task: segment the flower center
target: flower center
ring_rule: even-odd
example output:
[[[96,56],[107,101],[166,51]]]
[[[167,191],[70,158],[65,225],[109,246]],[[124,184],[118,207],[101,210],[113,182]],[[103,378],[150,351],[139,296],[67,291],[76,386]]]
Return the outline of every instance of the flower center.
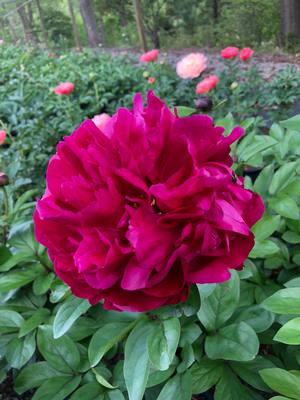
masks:
[[[156,202],[156,201],[155,197],[152,196],[150,205],[151,205],[152,208],[154,212],[160,215],[162,214],[162,212],[158,206]]]

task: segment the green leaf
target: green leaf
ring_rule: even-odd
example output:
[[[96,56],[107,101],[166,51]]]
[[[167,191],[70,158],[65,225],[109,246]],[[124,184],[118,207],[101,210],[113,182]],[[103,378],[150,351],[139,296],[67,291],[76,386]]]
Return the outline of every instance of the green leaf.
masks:
[[[294,179],[291,183],[287,183],[289,184],[283,188],[283,191],[291,196],[300,196],[300,179],[298,178],[299,179]]]
[[[201,328],[195,323],[190,323],[183,326],[182,325],[181,331],[179,345],[181,347],[183,347],[188,344],[192,344],[198,339],[202,332]]]
[[[270,311],[281,314],[300,314],[300,287],[292,287],[290,288],[282,289],[276,292],[272,295],[263,301],[262,306],[263,307]]]
[[[284,325],[280,328],[276,335],[275,334],[274,340],[287,344],[292,345],[300,345],[300,316],[289,321]]]
[[[8,290],[19,288],[26,285],[31,282],[45,270],[40,264],[35,264],[28,266],[23,270],[14,270],[5,274],[1,274],[0,279],[0,293],[10,291]]]
[[[70,398],[70,400],[104,400],[104,391],[98,383],[93,382],[85,384],[75,391]]]
[[[219,360],[211,360],[207,357],[203,357],[199,362],[194,363],[190,371],[192,376],[192,393],[198,394],[203,393],[207,391],[212,387],[216,385],[222,374],[222,362]]]
[[[93,367],[99,363],[104,355],[116,344],[120,342],[130,331],[135,325],[135,320],[133,323],[121,322],[108,323],[108,324],[98,330],[93,336],[90,343],[88,351],[89,358],[90,364]]]
[[[239,298],[239,278],[237,272],[233,270],[231,272],[231,279],[221,284],[217,285],[212,293],[208,295],[202,291],[202,285],[198,285],[201,298],[201,306],[197,315],[200,321],[208,331],[212,331],[220,327],[230,318],[238,304]]]
[[[54,339],[52,335],[52,326],[46,325],[39,327],[37,339],[38,346],[39,350],[47,362],[56,369],[62,372],[68,373],[72,373],[77,371],[79,367],[80,361],[80,356],[79,351],[75,343],[66,335],[58,339]]]
[[[220,126],[224,128],[224,136],[228,136],[234,127],[235,123],[232,113],[228,113],[225,117],[226,118],[219,119],[216,121],[215,122],[215,126]],[[243,121],[243,123],[246,123],[250,120],[245,120],[247,121]],[[243,126],[245,129],[247,128]],[[243,125],[242,123],[241,126]]]
[[[8,310],[0,310],[0,328],[16,328],[16,330],[20,328],[24,321],[23,317],[18,313],[16,311]]]
[[[280,194],[282,195],[278,195],[278,197],[269,199],[269,203],[270,207],[280,215],[287,218],[298,220],[299,218],[299,209],[297,204],[294,199],[285,194]]]
[[[116,387],[112,385],[101,375],[94,369],[93,370],[93,371],[95,375],[97,382],[102,386],[109,389],[115,389]]]
[[[270,368],[259,371],[259,373],[266,384],[273,390],[285,396],[288,396],[298,400],[300,399],[300,377],[291,372],[285,370],[280,368]]]
[[[284,139],[284,131],[280,126],[279,124],[273,123],[271,127],[269,132],[270,136],[271,136],[275,139],[280,142],[281,141]]]
[[[259,342],[256,333],[250,326],[243,322],[240,323],[229,325],[222,328],[215,334],[206,338],[205,344],[205,348],[207,356],[212,359],[221,359],[237,361],[249,361],[254,359],[258,352],[259,346]]]
[[[63,298],[67,296],[67,295],[70,291],[69,287],[64,284],[60,281],[54,281],[52,285],[51,284],[51,289],[50,300],[52,303],[56,303],[60,302]]]
[[[260,395],[256,396],[255,393],[245,386],[241,384],[241,383],[234,373],[233,373],[228,366],[223,368],[222,376],[217,385],[215,391],[214,396],[214,400],[260,400],[264,400]]]
[[[265,150],[276,145],[278,141],[269,136],[265,135],[260,135],[262,136],[254,136],[251,144],[248,145],[239,155],[239,160],[244,162],[247,163],[251,158]]]
[[[180,321],[176,318],[169,318],[158,323],[148,338],[148,350],[150,361],[154,365],[156,369],[163,371],[168,369],[173,360],[178,344],[180,336]]]
[[[70,330],[68,331],[68,335],[72,340],[76,342],[81,341],[81,340],[93,335],[97,330],[99,327],[99,321],[93,319],[89,317],[81,316],[72,326]]]
[[[179,106],[175,108],[179,117],[184,117],[189,116],[197,112],[197,110],[196,109],[184,106]]]
[[[250,258],[264,258],[269,257],[279,252],[279,248],[276,243],[275,243],[271,240],[265,240],[261,241],[256,241],[255,244],[254,248],[252,250],[249,255]]]
[[[150,371],[146,387],[149,388],[156,386],[160,384],[170,378],[173,374],[176,369],[177,361],[176,359],[176,363],[173,364],[175,365],[171,365],[169,369],[165,371],[153,370],[150,369]]]
[[[19,338],[23,337],[43,323],[49,318],[50,314],[50,310],[49,310],[45,308],[41,308],[41,309],[36,310],[32,316],[21,324],[19,334]]]
[[[291,130],[300,131],[300,115],[297,115],[293,117],[286,120],[281,121],[280,124],[283,127]]]
[[[266,310],[259,305],[252,305],[254,306],[247,307],[239,311],[233,318],[234,322],[245,322],[254,329],[254,331],[258,333],[263,332],[269,328],[273,323],[275,318],[274,314]]]
[[[172,400],[176,399],[185,400],[190,400],[192,395],[192,381],[191,376],[188,370],[185,374],[176,375],[169,380],[167,382],[161,391],[157,399],[158,400]]]
[[[30,261],[34,261],[34,257],[32,255],[28,256],[28,255],[29,254],[20,252],[13,255],[6,261],[0,265],[0,271],[2,272],[6,272],[8,271],[20,263],[25,263]]]
[[[296,244],[300,243],[300,234],[290,231],[286,231],[282,236],[283,240],[291,244]]]
[[[260,220],[252,227],[252,232],[254,233],[256,241],[262,241],[266,239],[272,235],[279,227],[280,221],[280,216],[265,216]]]
[[[87,300],[71,296],[60,306],[54,320],[53,327],[53,335],[55,339],[59,338],[65,334],[71,327],[75,321],[91,307],[90,303]]]
[[[142,400],[146,386],[149,373],[149,357],[147,349],[147,339],[153,328],[153,324],[145,320],[141,320],[134,328],[131,332],[125,344],[124,376],[129,398],[129,400]]]
[[[33,355],[36,348],[35,333],[33,332],[29,334],[24,338],[15,338],[8,344],[6,352],[6,358],[9,364],[13,368],[20,369],[28,362]]]
[[[295,162],[290,162],[286,163],[277,170],[274,175],[272,179],[271,183],[269,187],[269,192],[272,196],[273,195],[283,189],[291,180],[295,176],[296,172],[296,167],[298,163],[299,162],[293,161]]]
[[[115,390],[111,391],[108,391],[106,395],[108,400],[125,400],[125,398],[121,391],[119,390]]]
[[[50,288],[55,276],[53,273],[48,273],[37,277],[33,283],[33,290],[34,294],[38,296],[47,293]]]
[[[81,380],[81,376],[73,377],[65,377],[59,376],[61,377],[54,377],[44,382],[37,390],[31,400],[65,400],[79,385]]]
[[[35,239],[33,229],[33,224],[32,220],[28,220],[30,221],[21,222],[13,225],[10,230],[9,238],[9,242],[11,246],[16,248],[22,252],[22,253],[35,256],[39,249],[39,243]]]
[[[300,287],[300,277],[295,277],[297,278],[294,278],[284,283],[284,286],[287,287]],[[295,263],[294,259],[293,260]]]
[[[194,363],[195,359],[194,351],[192,346],[191,344],[187,344],[182,348],[181,355],[181,363],[178,365],[177,370],[177,371],[179,374],[184,372]]]
[[[55,377],[63,375],[62,373],[57,370],[53,368],[46,362],[42,361],[43,362],[38,362],[30,365],[24,368],[18,375],[15,381],[15,390],[18,394],[22,394],[28,390],[35,388],[41,385],[44,381],[49,379]]]
[[[268,387],[263,381],[258,373],[261,369],[272,368],[276,366],[269,360],[261,356],[257,356],[253,361],[245,362],[234,362],[230,363],[230,366],[236,374],[238,376],[244,381],[248,384],[259,390],[267,392],[272,391]]]
[[[293,400],[291,398],[280,396],[277,396],[270,398],[270,400]]]
[[[274,173],[274,168],[273,164],[269,164],[271,165],[266,166],[259,174],[254,183],[254,191],[258,193],[263,196],[266,195],[267,192]]]

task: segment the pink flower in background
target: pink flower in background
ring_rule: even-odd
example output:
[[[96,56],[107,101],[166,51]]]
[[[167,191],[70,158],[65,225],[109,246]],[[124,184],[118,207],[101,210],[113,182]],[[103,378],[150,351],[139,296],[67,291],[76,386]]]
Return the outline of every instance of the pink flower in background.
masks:
[[[221,57],[225,59],[232,59],[238,56],[239,49],[236,47],[227,47],[221,50]]]
[[[242,61],[246,61],[252,57],[254,53],[254,52],[251,48],[247,47],[245,48],[243,48],[240,53],[240,58]]]
[[[148,103],[145,108],[140,94],[136,95],[133,109],[120,108],[105,127],[104,131],[99,130],[92,121],[87,120],[71,135],[58,144],[56,153],[50,160],[46,174],[47,186],[44,196],[38,201],[34,217],[36,239],[47,247],[57,275],[70,286],[74,295],[88,299],[93,305],[103,299],[105,309],[133,311],[146,311],[168,304],[175,304],[186,300],[192,283],[222,282],[230,278],[230,269],[241,269],[243,264],[254,244],[254,237],[250,228],[263,214],[263,203],[258,195],[244,188],[242,178],[233,178],[230,145],[243,135],[243,128],[236,127],[227,138],[223,134],[225,128],[213,126],[213,119],[203,114],[180,118],[173,114],[161,100],[149,92]]]
[[[0,45],[3,45],[4,43],[4,39],[0,39]]]
[[[190,79],[197,78],[206,68],[206,62],[207,60],[205,56],[201,53],[191,53],[181,59],[177,64],[176,69],[177,75],[183,79]]]
[[[101,130],[104,128],[107,123],[111,118],[108,114],[104,113],[99,114],[101,115],[95,115],[92,120],[97,127],[98,128]]]
[[[142,55],[141,54],[140,61],[143,62],[152,62],[157,60],[159,54],[159,50],[155,49],[152,50],[147,52]]]
[[[6,131],[2,130],[0,130],[0,145],[2,145],[5,141],[7,136]]]
[[[148,80],[149,85],[150,84],[154,84],[156,79],[153,77],[149,77]]]
[[[58,95],[66,95],[72,93],[74,89],[74,84],[70,82],[65,82],[59,85],[54,88],[54,93]]]
[[[213,75],[206,77],[203,81],[199,82],[196,87],[196,93],[198,94],[202,94],[207,93],[213,89],[218,84],[219,80],[218,76],[214,75]]]

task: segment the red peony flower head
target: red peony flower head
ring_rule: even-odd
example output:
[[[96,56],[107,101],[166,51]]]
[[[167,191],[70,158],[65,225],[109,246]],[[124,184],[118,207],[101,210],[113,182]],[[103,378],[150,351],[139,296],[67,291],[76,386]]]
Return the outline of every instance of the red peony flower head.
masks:
[[[143,106],[141,94],[136,95],[132,111],[122,107],[100,131],[91,120],[87,120],[71,135],[58,144],[56,153],[50,161],[47,171],[47,188],[43,197],[38,201],[34,217],[36,239],[47,247],[57,274],[71,288],[74,295],[88,299],[93,305],[103,299],[105,309],[136,311],[146,311],[168,304],[175,304],[186,300],[192,283],[222,282],[230,278],[230,269],[240,269],[254,244],[254,237],[249,228],[263,215],[263,205],[259,196],[244,188],[242,178],[235,178],[231,168],[230,145],[243,134],[243,128],[236,127],[229,136],[224,137],[222,127],[214,127],[211,117],[200,115],[180,118],[173,114],[162,101],[149,92],[147,108]]]
[[[240,53],[240,58],[242,61],[246,61],[252,57],[254,53],[254,52],[251,48],[247,47],[245,48],[243,48]]]
[[[6,131],[2,130],[0,130],[0,145],[2,145],[6,140],[7,136]]]
[[[214,75],[212,75],[207,77],[196,85],[196,93],[198,94],[202,94],[207,93],[213,89],[214,89],[217,84],[218,84],[219,80],[218,76]]]
[[[148,79],[148,83],[152,85],[153,84],[154,84],[156,80],[155,77],[149,77]]]
[[[157,60],[159,54],[159,50],[155,49],[153,49],[141,55],[140,60],[142,62],[152,62]]]
[[[74,84],[70,82],[65,82],[59,85],[54,88],[54,93],[58,95],[66,95],[72,93],[74,90]]]
[[[225,59],[232,59],[238,56],[239,49],[236,47],[228,47],[221,50],[221,57]]]

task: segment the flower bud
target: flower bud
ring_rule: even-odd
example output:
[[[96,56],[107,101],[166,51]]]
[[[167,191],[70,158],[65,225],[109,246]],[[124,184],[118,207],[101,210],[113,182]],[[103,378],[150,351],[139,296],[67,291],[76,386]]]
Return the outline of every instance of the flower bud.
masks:
[[[195,106],[197,110],[203,111],[205,112],[210,111],[213,107],[213,103],[210,97],[206,96],[201,96],[203,97],[200,97],[194,101]]]
[[[238,86],[238,82],[234,81],[230,86],[231,91],[232,90],[235,90]]]
[[[148,80],[149,85],[150,84],[154,84],[155,82],[155,78],[153,77],[149,77]]]
[[[143,74],[143,76],[145,79],[149,77],[149,75],[150,75],[148,71],[144,71]]]
[[[9,179],[8,177],[4,172],[0,171],[0,187],[5,186],[9,184]]]

